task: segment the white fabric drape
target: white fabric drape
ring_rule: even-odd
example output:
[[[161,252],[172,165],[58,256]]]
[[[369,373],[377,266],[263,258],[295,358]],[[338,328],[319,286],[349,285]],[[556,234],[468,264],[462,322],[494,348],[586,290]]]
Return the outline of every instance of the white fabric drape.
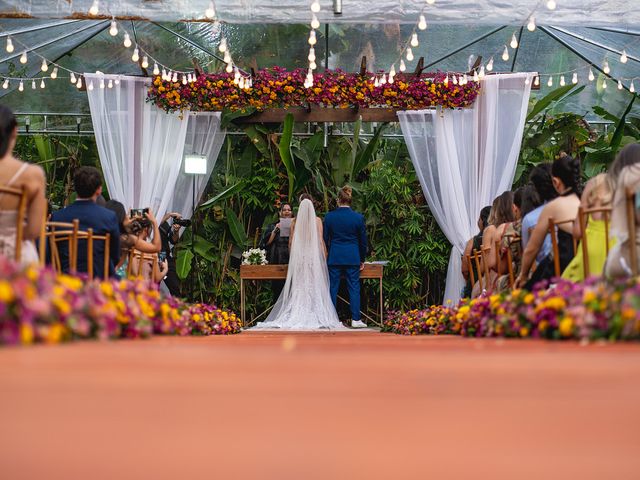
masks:
[[[123,203],[127,209],[150,207],[160,219],[172,205],[176,183],[182,171],[185,143],[190,117],[189,113],[167,113],[146,101],[149,78],[113,76],[98,74],[85,74],[89,102],[100,160],[110,197]],[[179,192],[176,197],[191,197],[192,191]],[[114,82],[113,88],[100,88],[110,80]],[[198,121],[193,128],[194,132],[200,128]],[[194,133],[193,138],[199,137]]]
[[[193,175],[184,173],[184,168],[180,168],[169,210],[180,213],[184,218],[189,218],[193,210],[193,187],[195,178],[195,194],[196,205],[203,194],[225,139],[225,133],[221,128],[221,112],[214,112],[198,113],[194,112],[189,114],[184,147],[184,155],[192,154],[203,155],[207,157],[207,172],[203,175]]]
[[[495,197],[511,187],[515,173],[526,116],[533,73],[518,73],[486,76],[482,82],[480,94],[473,108],[460,110],[427,110],[398,112],[403,135],[418,177],[430,208],[442,230],[453,246],[449,263],[445,296],[444,300],[458,301],[464,282],[461,272],[461,256],[467,241],[477,233],[477,219],[482,208],[491,204]]]

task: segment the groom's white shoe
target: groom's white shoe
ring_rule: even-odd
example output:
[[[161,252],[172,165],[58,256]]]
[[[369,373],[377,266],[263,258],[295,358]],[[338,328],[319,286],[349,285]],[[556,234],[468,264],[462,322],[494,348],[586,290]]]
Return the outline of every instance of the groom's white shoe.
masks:
[[[352,320],[351,324],[351,328],[367,328],[367,325],[363,322],[360,320]]]

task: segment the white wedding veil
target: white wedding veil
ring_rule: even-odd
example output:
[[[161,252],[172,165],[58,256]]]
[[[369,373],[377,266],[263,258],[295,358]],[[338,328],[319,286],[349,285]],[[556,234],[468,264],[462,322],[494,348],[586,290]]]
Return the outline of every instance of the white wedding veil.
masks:
[[[272,328],[298,330],[333,329],[345,328],[340,322],[330,297],[328,272],[324,250],[324,244],[320,234],[314,207],[310,200],[304,199],[300,204],[292,239],[287,277],[283,290],[267,319],[254,328]]]

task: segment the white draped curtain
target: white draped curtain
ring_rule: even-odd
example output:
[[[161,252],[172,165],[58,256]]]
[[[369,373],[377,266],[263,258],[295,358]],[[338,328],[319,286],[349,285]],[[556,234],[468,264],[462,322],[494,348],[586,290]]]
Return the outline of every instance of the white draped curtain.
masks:
[[[472,108],[457,110],[427,110],[398,112],[403,135],[418,177],[430,208],[442,230],[453,246],[449,263],[444,300],[458,301],[465,282],[461,274],[461,256],[467,241],[477,233],[477,221],[481,208],[491,204],[496,196],[511,188],[518,159],[531,89],[532,73],[488,75],[482,82],[480,94]]]
[[[85,74],[89,103],[99,156],[110,197],[123,203],[127,209],[150,207],[159,219],[168,211],[175,209],[184,215],[190,216],[193,205],[192,181],[186,182],[183,165],[185,153],[197,153],[208,157],[208,175],[199,175],[196,184],[196,203],[203,192],[224,140],[224,132],[220,132],[220,114],[167,113],[146,101],[149,78],[113,76],[98,74]],[[111,79],[114,88],[103,88]]]

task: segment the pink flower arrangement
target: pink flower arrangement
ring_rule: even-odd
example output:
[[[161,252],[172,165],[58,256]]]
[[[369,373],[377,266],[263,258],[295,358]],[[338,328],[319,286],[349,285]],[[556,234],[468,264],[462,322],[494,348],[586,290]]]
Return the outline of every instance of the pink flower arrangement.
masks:
[[[375,107],[405,109],[419,109],[437,106],[445,108],[463,108],[472,106],[479,92],[480,84],[472,81],[464,85],[455,84],[443,73],[413,75],[399,74],[395,76],[393,83],[387,82],[376,87],[371,74],[361,75],[337,70],[314,74],[314,85],[307,89],[304,85],[307,70],[301,69],[290,71],[280,67],[259,70],[252,80],[253,84],[248,88],[240,88],[234,81],[234,75],[226,72],[200,75],[195,81],[186,83],[165,81],[159,76],[155,78],[148,92],[148,100],[167,112],[189,109],[193,111],[220,111],[224,109],[237,110],[245,108],[254,108],[259,111],[269,108],[286,108],[298,106],[316,105],[330,108]]]
[[[22,268],[0,255],[0,344],[29,344],[35,342],[57,343],[66,340],[90,338],[105,339],[148,337],[153,334],[205,335],[238,333],[241,328],[241,321],[234,313],[206,304],[189,305],[178,299],[163,297],[156,285],[143,281],[100,281],[88,282],[75,277],[59,275],[49,269]]]

